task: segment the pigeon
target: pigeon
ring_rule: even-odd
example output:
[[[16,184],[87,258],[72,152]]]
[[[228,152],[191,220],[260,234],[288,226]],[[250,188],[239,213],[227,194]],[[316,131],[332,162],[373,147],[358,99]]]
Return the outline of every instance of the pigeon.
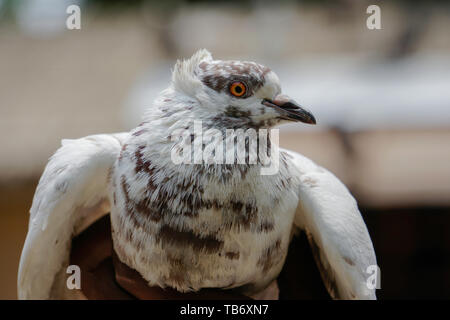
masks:
[[[138,272],[150,286],[175,289],[180,292],[193,292],[206,288],[230,289],[248,296],[256,296],[272,285],[282,269],[290,242],[297,232],[305,232],[326,289],[333,299],[376,299],[375,288],[368,285],[368,268],[377,264],[372,242],[355,200],[343,183],[334,175],[300,154],[277,147],[272,135],[275,126],[288,122],[315,124],[316,120],[310,112],[281,92],[280,81],[274,71],[256,62],[215,60],[207,49],[200,49],[190,59],[178,60],[174,67],[169,87],[163,90],[146,112],[140,125],[129,132],[93,135],[74,140],[62,140],[62,145],[50,159],[38,184],[30,211],[28,232],[21,256],[18,277],[18,295],[20,299],[54,299],[64,286],[72,239],[99,218],[109,213],[114,250],[121,262]],[[213,138],[230,130],[241,130],[264,132],[256,137],[258,147],[266,146],[271,156],[268,162],[258,155],[255,160],[255,148],[247,135],[240,146],[247,152],[241,162],[215,157],[224,153],[223,140]],[[192,160],[192,156],[212,147],[209,158]],[[276,170],[263,171],[272,160],[277,162]],[[185,162],[173,161],[182,151]],[[200,125],[202,137],[194,129]],[[182,149],[191,143],[192,149]],[[176,132],[190,133],[176,136]]]

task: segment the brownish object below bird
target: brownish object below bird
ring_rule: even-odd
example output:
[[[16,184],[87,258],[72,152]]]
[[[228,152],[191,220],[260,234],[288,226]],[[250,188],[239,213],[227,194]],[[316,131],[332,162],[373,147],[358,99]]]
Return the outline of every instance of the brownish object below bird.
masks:
[[[113,249],[109,214],[93,224],[73,240],[70,263],[79,266],[82,271],[81,282],[81,295],[90,300],[102,299],[121,300],[139,299],[154,300],[245,300],[250,298],[237,293],[232,290],[212,289],[203,289],[197,292],[181,293],[171,288],[150,287],[138,272],[128,267],[117,259]],[[280,290],[280,299],[330,299],[324,287],[305,236],[295,237],[291,245],[288,256],[282,272],[278,278],[278,286]]]

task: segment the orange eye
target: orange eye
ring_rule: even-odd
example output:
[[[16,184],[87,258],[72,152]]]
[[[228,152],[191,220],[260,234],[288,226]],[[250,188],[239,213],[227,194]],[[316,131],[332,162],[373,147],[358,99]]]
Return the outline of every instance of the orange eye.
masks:
[[[230,87],[230,89],[229,89],[231,94],[237,97],[240,97],[244,95],[246,91],[246,86],[241,82],[233,82]]]

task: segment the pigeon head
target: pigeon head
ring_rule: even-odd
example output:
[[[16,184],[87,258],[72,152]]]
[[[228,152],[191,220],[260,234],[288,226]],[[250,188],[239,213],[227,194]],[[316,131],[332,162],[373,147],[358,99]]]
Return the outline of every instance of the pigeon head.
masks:
[[[214,60],[208,50],[202,49],[195,53],[190,59],[177,61],[172,76],[172,84],[168,91],[169,95],[174,96],[178,104],[190,104],[189,110],[195,119],[209,122],[215,126],[236,127],[271,127],[285,121],[298,121],[315,125],[315,119],[313,115],[286,95],[281,94],[281,86],[277,75],[268,68],[255,62]],[[165,101],[172,101],[170,98]]]

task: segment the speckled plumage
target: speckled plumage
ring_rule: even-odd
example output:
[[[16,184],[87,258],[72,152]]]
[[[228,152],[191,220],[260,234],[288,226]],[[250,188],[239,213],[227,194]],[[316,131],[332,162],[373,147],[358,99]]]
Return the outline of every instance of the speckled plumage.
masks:
[[[281,270],[294,229],[299,227],[305,230],[316,253],[317,260],[329,292],[334,298],[375,298],[374,291],[365,287],[364,269],[376,262],[371,242],[354,200],[343,185],[331,174],[300,155],[284,150],[279,153],[279,169],[274,175],[261,175],[262,162],[258,154],[256,163],[226,164],[175,164],[170,156],[177,145],[171,135],[178,129],[193,130],[194,122],[201,120],[204,133],[213,128],[223,133],[228,129],[267,129],[285,120],[276,109],[261,103],[279,95],[281,91],[278,76],[268,68],[252,62],[214,60],[206,50],[200,50],[190,59],[176,63],[170,85],[147,111],[143,122],[131,132],[113,136],[92,136],[65,144],[53,157],[42,176],[31,210],[30,228],[22,255],[19,273],[19,294],[21,298],[46,298],[54,296],[55,276],[67,263],[71,237],[84,227],[86,218],[111,212],[114,247],[120,260],[138,271],[150,285],[168,286],[184,292],[208,287],[240,290],[244,294],[256,294],[270,284]],[[243,81],[248,89],[242,97],[231,97],[228,87],[235,81]],[[34,252],[50,247],[54,250],[47,262],[39,258]],[[193,133],[190,137],[195,149],[204,147]],[[246,144],[246,151],[256,152]],[[45,275],[37,279],[40,271]]]
[[[147,113],[145,120],[131,135],[123,149],[114,171],[114,191],[118,204],[111,211],[115,249],[122,261],[139,271],[151,284],[174,287],[181,291],[197,290],[206,287],[233,288],[251,284],[246,287],[257,291],[269,284],[280,271],[287,251],[293,219],[299,198],[291,191],[296,187],[288,174],[287,159],[283,156],[283,166],[276,176],[260,176],[260,164],[188,164],[176,165],[171,162],[171,150],[177,144],[166,137],[177,128],[193,130],[193,120],[202,120],[205,128],[214,128],[221,131],[231,128],[255,128],[264,127],[264,120],[261,108],[254,110],[231,106],[237,99],[230,98],[228,104],[218,112],[207,109],[221,105],[215,100],[212,106],[199,105],[194,95],[181,95],[173,88],[168,88]],[[252,95],[266,84],[266,75],[271,71],[267,68],[252,62],[213,61],[203,52],[203,60],[193,72],[203,85],[197,95],[211,89],[222,101],[228,97],[227,87],[231,81],[245,80],[249,87],[248,96]],[[279,83],[274,81],[270,86],[274,96],[279,89]],[[283,216],[274,214],[283,211]]]

